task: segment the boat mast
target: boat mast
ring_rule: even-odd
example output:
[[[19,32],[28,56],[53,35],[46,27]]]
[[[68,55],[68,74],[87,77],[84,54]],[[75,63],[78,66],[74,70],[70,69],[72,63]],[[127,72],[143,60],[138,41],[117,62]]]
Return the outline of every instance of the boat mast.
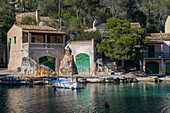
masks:
[[[57,77],[59,81],[59,54],[57,49]]]
[[[72,83],[73,81],[73,65],[72,67]]]

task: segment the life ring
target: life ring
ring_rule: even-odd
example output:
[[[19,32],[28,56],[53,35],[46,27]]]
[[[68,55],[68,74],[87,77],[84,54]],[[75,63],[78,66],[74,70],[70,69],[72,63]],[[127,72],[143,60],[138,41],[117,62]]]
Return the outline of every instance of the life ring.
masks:
[[[47,45],[47,48],[50,48],[50,45]]]

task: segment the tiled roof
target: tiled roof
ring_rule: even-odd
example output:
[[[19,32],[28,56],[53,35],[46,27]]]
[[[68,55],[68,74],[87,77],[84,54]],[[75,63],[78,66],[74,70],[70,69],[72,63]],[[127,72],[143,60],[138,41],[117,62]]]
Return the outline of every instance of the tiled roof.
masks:
[[[26,25],[16,24],[18,25],[14,24],[17,26],[22,28],[23,30],[23,32],[28,32],[41,33],[50,33],[54,34],[52,33],[57,34],[67,34],[64,32],[58,31],[57,29],[47,26],[42,26],[30,25]]]
[[[94,27],[99,28],[103,28],[103,30],[105,25],[106,25],[106,23],[102,23]]]
[[[145,35],[147,36],[145,38],[149,39],[149,43],[163,43],[163,40],[168,41],[166,40],[170,40],[170,33],[150,33]]]
[[[151,40],[170,40],[170,33],[161,33],[163,34],[159,33],[151,33],[147,34],[145,38],[147,38]]]
[[[137,23],[130,23],[131,28],[141,28],[140,23],[136,22]],[[102,23],[94,27],[99,28],[105,28],[103,27],[107,24],[106,23]]]
[[[16,26],[20,27],[24,30],[32,30],[45,31],[57,31],[57,29],[47,26],[43,26],[29,25],[23,25],[17,24]]]
[[[141,28],[140,23],[136,22],[137,23],[130,23],[131,28]]]

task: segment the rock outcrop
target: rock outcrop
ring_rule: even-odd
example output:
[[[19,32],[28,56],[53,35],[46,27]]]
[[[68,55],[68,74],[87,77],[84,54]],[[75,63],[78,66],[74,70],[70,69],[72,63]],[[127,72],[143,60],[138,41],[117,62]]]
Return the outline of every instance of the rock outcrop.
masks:
[[[72,75],[74,73],[73,66],[73,55],[71,54],[71,50],[68,45],[65,50],[65,53],[64,57],[61,62],[60,67],[60,74],[65,75]]]
[[[48,67],[44,65],[42,65],[37,62],[33,59],[28,57],[23,57],[22,60],[21,69],[21,73],[27,75],[32,75],[47,76],[52,77],[56,76],[56,72],[55,72],[51,69]]]

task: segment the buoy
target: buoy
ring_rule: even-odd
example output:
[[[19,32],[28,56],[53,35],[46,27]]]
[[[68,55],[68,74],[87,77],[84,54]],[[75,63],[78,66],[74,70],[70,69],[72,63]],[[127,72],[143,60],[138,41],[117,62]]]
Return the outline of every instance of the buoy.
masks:
[[[72,87],[70,88],[73,90],[76,88]]]
[[[105,107],[109,107],[109,103],[107,102],[105,102]]]
[[[56,87],[54,87],[54,90],[56,90]]]

